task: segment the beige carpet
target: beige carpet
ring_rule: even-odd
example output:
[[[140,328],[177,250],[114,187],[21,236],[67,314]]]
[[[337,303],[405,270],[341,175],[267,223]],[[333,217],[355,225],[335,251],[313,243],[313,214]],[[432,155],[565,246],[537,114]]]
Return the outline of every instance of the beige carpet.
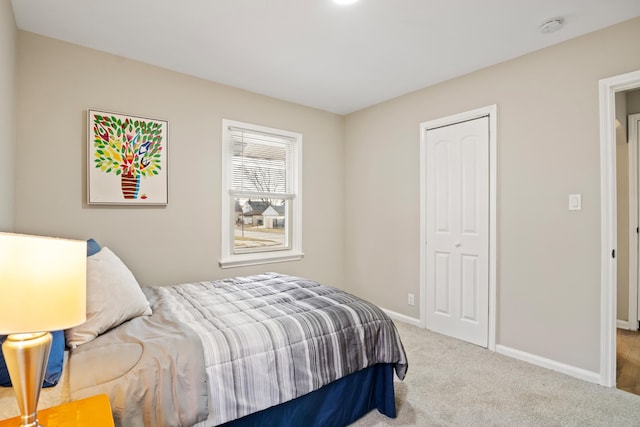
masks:
[[[397,418],[390,419],[374,410],[352,425],[357,427],[376,426],[582,426],[640,426],[640,397],[623,391],[604,387],[494,353],[476,346],[402,323],[396,322],[408,355],[409,369],[404,382],[396,381]]]

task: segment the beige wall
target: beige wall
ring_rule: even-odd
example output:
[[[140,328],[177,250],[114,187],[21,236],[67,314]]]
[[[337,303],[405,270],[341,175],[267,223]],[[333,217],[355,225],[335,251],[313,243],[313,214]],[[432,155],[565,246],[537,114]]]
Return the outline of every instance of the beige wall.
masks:
[[[343,117],[260,96],[59,41],[20,31],[18,38],[18,121],[17,182],[15,187],[16,231],[79,238],[93,237],[119,254],[143,284],[160,285],[272,271],[303,275],[337,286],[342,286],[344,256],[342,235],[343,229]],[[221,157],[221,122],[225,118],[303,133],[303,141],[303,261],[224,270],[217,267],[220,254]],[[165,207],[122,207],[88,206],[86,202],[86,111],[93,108],[169,120],[169,204]]]
[[[246,274],[270,270],[302,275],[343,287],[386,308],[418,319],[419,308],[407,306],[407,293],[419,294],[419,123],[492,104],[498,104],[498,260],[497,343],[512,348],[595,372],[599,371],[600,245],[598,80],[640,68],[640,53],[626,48],[627,42],[640,39],[640,18],[484,70],[389,101],[342,118],[335,115],[271,99],[24,32],[18,32],[18,143],[14,210],[16,231],[84,238],[92,236],[121,254],[142,283],[157,285]],[[221,271],[216,264],[220,253],[220,119],[227,118],[304,133],[304,261]],[[169,206],[158,208],[86,206],[86,109],[91,107],[169,120]],[[567,208],[569,193],[582,193],[583,211],[570,213]],[[367,212],[394,212],[381,222],[381,217]]]
[[[17,30],[10,0],[0,0],[0,128],[0,231],[13,231],[13,212],[14,166],[16,141],[16,116],[15,112],[16,98],[16,68]]]
[[[630,91],[626,92],[626,109],[628,114],[635,114],[640,113],[640,89]]]
[[[640,69],[640,50],[628,49],[629,43],[640,40],[640,19],[636,19],[384,103],[350,115],[346,118],[346,249],[348,257],[346,282],[354,292],[368,296],[372,301],[392,310],[418,318],[418,307],[407,306],[407,293],[419,294],[419,123],[491,104],[498,105],[497,284],[497,344],[594,372],[599,372],[600,334],[600,161],[598,80]],[[569,193],[582,193],[583,211],[568,211]],[[378,212],[394,212],[382,228],[379,215],[363,215],[363,207]]]

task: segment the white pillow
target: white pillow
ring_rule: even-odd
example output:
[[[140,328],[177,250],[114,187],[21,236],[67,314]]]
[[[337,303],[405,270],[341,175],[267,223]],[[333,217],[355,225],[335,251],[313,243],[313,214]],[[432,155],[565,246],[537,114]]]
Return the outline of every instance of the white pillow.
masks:
[[[108,247],[104,247],[98,252],[87,259],[86,321],[82,324],[65,331],[67,345],[72,348],[95,339],[99,335],[121,324],[126,321],[141,315],[151,315],[152,311],[146,298],[133,274],[119,258]]]

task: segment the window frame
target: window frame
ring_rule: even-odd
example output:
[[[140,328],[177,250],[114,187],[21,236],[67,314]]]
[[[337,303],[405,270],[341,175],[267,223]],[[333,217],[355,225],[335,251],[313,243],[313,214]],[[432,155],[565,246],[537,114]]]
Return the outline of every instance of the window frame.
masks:
[[[303,135],[300,133],[278,129],[226,119],[222,119],[222,154],[221,161],[222,165],[221,200],[221,257],[219,261],[220,268],[228,268],[299,260],[303,258],[304,254],[302,250],[302,143]],[[273,250],[261,249],[254,252],[234,253],[233,243],[234,229],[233,221],[235,202],[231,202],[237,193],[232,188],[232,165],[233,153],[231,135],[231,129],[239,129],[278,136],[291,140],[291,153],[293,164],[291,168],[293,175],[290,192],[294,195],[289,201],[290,209],[287,228],[284,233],[289,239],[290,244],[289,248],[281,248]]]

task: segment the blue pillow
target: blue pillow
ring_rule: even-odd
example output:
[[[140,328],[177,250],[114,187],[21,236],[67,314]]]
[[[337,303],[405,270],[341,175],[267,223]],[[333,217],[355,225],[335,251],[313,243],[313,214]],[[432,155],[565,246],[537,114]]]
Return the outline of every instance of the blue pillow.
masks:
[[[62,373],[64,360],[65,340],[64,331],[56,331],[52,333],[53,338],[51,348],[44,380],[43,387],[53,387],[58,383]],[[0,386],[7,387],[12,387],[11,382],[5,360],[3,355],[0,351]],[[0,336],[0,345],[6,340],[6,336]]]
[[[99,243],[92,238],[91,238],[87,240],[87,257],[91,256],[95,254],[101,250],[101,247]]]

